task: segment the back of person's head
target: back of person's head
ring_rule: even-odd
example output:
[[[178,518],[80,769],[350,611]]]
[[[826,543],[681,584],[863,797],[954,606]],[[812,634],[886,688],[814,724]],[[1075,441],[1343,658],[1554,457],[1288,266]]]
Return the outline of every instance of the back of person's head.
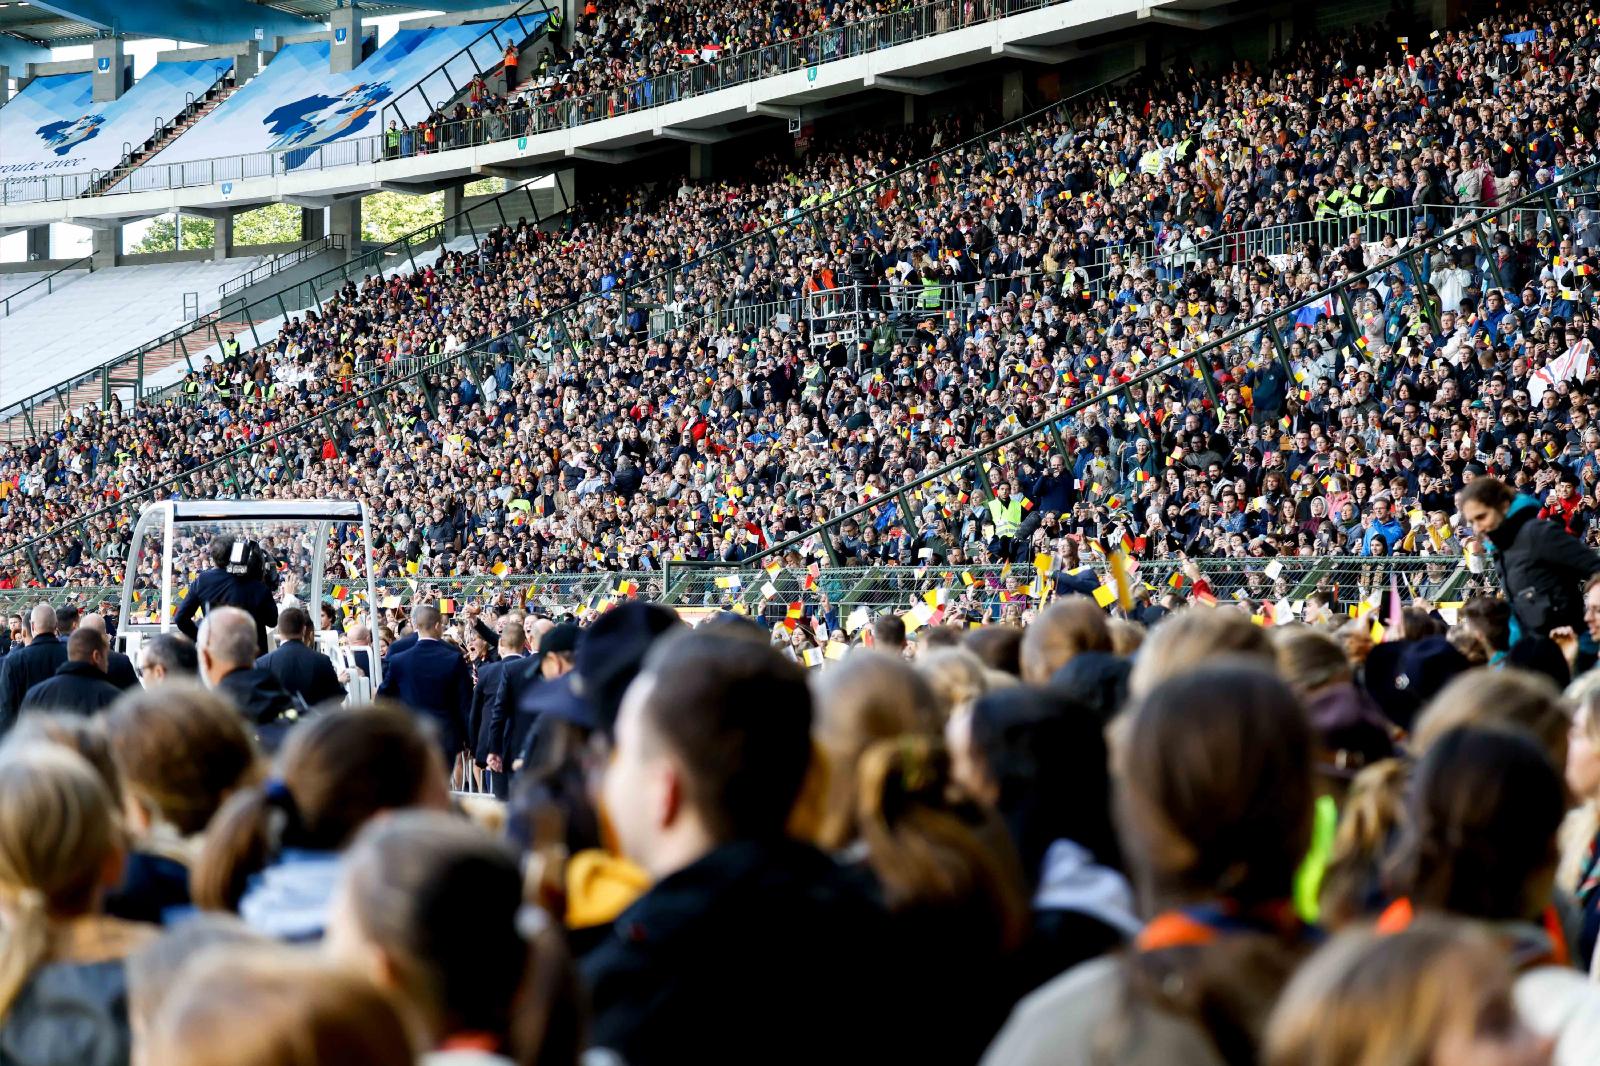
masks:
[[[1405,791],[1409,781],[1409,764],[1400,758],[1389,758],[1360,769],[1352,780],[1339,807],[1339,818],[1320,890],[1318,922],[1335,930],[1366,915],[1405,816]]]
[[[872,741],[910,734],[936,735],[939,721],[935,696],[923,677],[901,657],[877,650],[858,650],[815,677],[815,740],[827,763],[823,766],[825,794],[817,840],[824,848],[842,848],[854,838],[856,767],[861,754]]]
[[[68,661],[83,663],[104,662],[109,649],[107,638],[103,632],[81,627],[72,631],[67,641]]]
[[[224,568],[228,565],[236,538],[231,534],[220,534],[212,538],[208,547],[209,555],[215,568]]]
[[[56,611],[52,605],[41,602],[33,607],[28,617],[29,623],[29,632],[35,637],[46,634],[56,634],[59,624]]]
[[[58,632],[70,633],[75,631],[79,624],[81,616],[80,609],[74,604],[68,603],[56,611]]]
[[[181,634],[173,633],[153,634],[141,642],[140,651],[141,681],[147,686],[174,680],[196,681],[199,667],[196,644]]]
[[[782,836],[811,760],[812,704],[804,670],[771,648],[755,648],[749,642],[689,631],[657,642],[625,695],[617,724],[617,752],[606,772],[604,797],[624,853],[656,876],[681,856],[677,849],[711,847],[737,840],[767,840]]]
[[[1489,595],[1480,595],[1469,598],[1464,604],[1459,615],[1462,627],[1476,636],[1490,653],[1505,651],[1510,648],[1511,622],[1511,609],[1509,603],[1501,597]]]
[[[261,775],[260,755],[238,712],[225,700],[191,682],[175,681],[155,691],[132,691],[121,697],[104,718],[105,728],[126,796],[154,823],[164,822],[186,837],[201,832],[229,796],[239,787],[254,784]]]
[[[1296,626],[1276,634],[1273,641],[1279,673],[1300,696],[1305,697],[1331,685],[1350,681],[1353,675],[1349,661],[1341,644],[1331,636],[1312,628]]]
[[[1408,816],[1395,861],[1393,882],[1398,894],[1410,897],[1413,906],[1488,920],[1522,921],[1536,918],[1549,901],[1557,861],[1556,836],[1566,810],[1561,775],[1535,737],[1511,724],[1451,729],[1436,739],[1418,764],[1409,799]]]
[[[359,974],[335,966],[303,951],[272,945],[225,952],[213,951],[203,954],[177,978],[150,1027],[147,1061],[165,1066],[335,1066],[359,1063],[363,1066],[414,1066],[416,1050],[396,1006],[374,983]]]
[[[964,630],[955,625],[940,625],[926,628],[918,633],[919,658],[931,652],[960,646]]]
[[[964,785],[995,808],[1007,826],[1029,885],[1038,883],[1047,850],[1058,840],[1069,840],[1088,851],[1098,864],[1119,868],[1122,857],[1112,821],[1110,768],[1102,724],[1096,712],[1048,688],[1020,686],[984,695],[973,707],[968,730]]]
[[[954,712],[969,709],[971,704],[987,690],[986,672],[981,660],[970,651],[955,645],[950,645],[919,656],[915,663],[915,670],[927,683],[932,693],[941,720],[947,720]]]
[[[442,613],[437,606],[426,604],[418,604],[411,609],[410,618],[413,629],[419,634],[426,635],[436,634],[442,627]]]
[[[449,796],[436,743],[405,709],[381,705],[336,709],[299,723],[288,735],[268,781],[240,788],[225,802],[210,825],[190,882],[196,903],[205,909],[234,910],[242,897],[249,877],[272,863],[284,847],[329,852],[341,850],[367,821],[381,812],[414,806],[443,805]]]
[[[948,754],[941,743],[922,734],[874,741],[862,754],[858,767],[857,820],[868,863],[876,876],[892,913],[913,913],[937,922],[955,938],[968,933],[988,951],[1009,951],[1019,943],[1027,920],[1026,896],[1015,856],[993,845],[1004,836],[992,822],[993,814],[955,789]]]
[[[969,630],[963,640],[964,645],[981,659],[987,668],[1021,678],[1020,652],[1023,630],[1015,626],[987,625],[975,630]]]
[[[1254,624],[1247,615],[1237,610],[1201,607],[1189,607],[1174,613],[1155,626],[1147,636],[1134,663],[1129,679],[1129,694],[1137,698],[1150,692],[1164,680],[1186,672],[1219,656],[1244,656],[1258,661],[1264,668],[1271,669],[1275,663],[1272,645],[1265,629]]]
[[[189,915],[128,956],[126,963],[128,986],[128,1015],[134,1046],[133,1066],[162,1066],[143,1052],[154,1019],[164,1003],[175,981],[201,955],[214,949],[224,950],[265,945],[271,943],[235,915],[202,912]]]
[[[518,622],[508,622],[499,634],[498,647],[503,654],[521,655],[527,650],[527,637],[526,632],[522,624]]]
[[[1226,659],[1166,678],[1132,703],[1118,749],[1118,808],[1124,848],[1147,896],[1164,905],[1221,896],[1246,906],[1286,900],[1309,839],[1312,799],[1312,735],[1306,712],[1289,688],[1268,669],[1251,660]]]
[[[21,715],[0,748],[0,753],[38,743],[58,745],[82,757],[95,771],[114,800],[121,794],[120,777],[101,716],[90,717],[70,712],[27,711]]]
[[[873,647],[885,652],[897,652],[905,648],[907,641],[905,623],[899,616],[892,613],[882,613],[872,620]]]
[[[1423,918],[1398,933],[1383,935],[1365,927],[1344,932],[1315,953],[1292,978],[1273,1012],[1265,1039],[1263,1066],[1443,1066],[1478,1041],[1487,1041],[1511,1054],[1486,1060],[1498,1063],[1535,1063],[1544,1061],[1539,1040],[1520,1023],[1512,998],[1513,978],[1504,950],[1481,929],[1439,918]]]
[[[1420,757],[1445,733],[1460,727],[1507,723],[1520,726],[1536,736],[1554,761],[1563,763],[1570,718],[1559,691],[1547,677],[1518,670],[1478,668],[1458,676],[1443,688],[1419,715],[1411,741],[1411,750]]]
[[[381,984],[392,985],[414,1014],[431,1047],[462,1032],[488,1034],[504,1042],[511,1028],[513,1008],[530,962],[530,947],[517,926],[523,898],[523,876],[514,851],[467,821],[440,812],[406,811],[372,823],[359,834],[349,853],[329,935],[330,947],[357,962],[372,962],[373,975]]]
[[[259,650],[255,621],[247,612],[234,607],[221,606],[208,610],[199,628],[197,644],[200,661],[209,663],[208,676],[253,667]]]
[[[1117,656],[1133,656],[1142,645],[1146,632],[1145,626],[1137,622],[1120,618],[1110,618],[1107,623],[1111,637],[1112,651]]]
[[[1057,670],[1075,655],[1085,651],[1112,651],[1113,646],[1106,615],[1091,598],[1080,596],[1069,596],[1047,607],[1023,632],[1019,654],[1022,681],[1031,684],[1046,684]]]
[[[52,921],[91,914],[102,891],[120,881],[122,849],[112,795],[99,775],[84,759],[57,744],[32,743],[7,746],[0,756],[0,903],[6,911],[6,935],[0,942],[0,1018],[5,1017],[34,970],[49,957],[53,938]]]
[[[298,607],[289,606],[280,610],[277,626],[277,634],[284,640],[300,640],[310,628],[310,619],[306,612]]]

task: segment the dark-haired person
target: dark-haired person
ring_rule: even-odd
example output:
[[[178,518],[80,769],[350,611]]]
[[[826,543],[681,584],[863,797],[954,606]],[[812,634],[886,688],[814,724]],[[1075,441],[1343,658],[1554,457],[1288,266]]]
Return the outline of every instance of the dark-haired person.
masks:
[[[1586,578],[1600,571],[1600,556],[1555,523],[1538,517],[1539,503],[1534,497],[1519,495],[1510,485],[1493,477],[1482,477],[1469,482],[1457,495],[1457,504],[1465,521],[1482,538],[1498,569],[1502,588],[1512,608],[1512,646],[1524,636],[1548,637],[1554,628],[1578,629],[1584,625],[1581,588]]]
[[[487,757],[493,748],[489,707],[499,694],[504,682],[506,671],[527,657],[527,633],[521,622],[508,622],[497,637],[499,659],[479,665],[469,720],[471,747],[477,765],[485,776],[486,790],[500,800],[508,797],[508,779],[504,771],[490,766]],[[503,760],[497,760],[500,766],[504,766]]]
[[[13,648],[0,663],[0,737],[9,731],[15,723],[25,697],[33,686],[53,676],[58,668],[67,661],[68,653],[66,645],[57,635],[58,623],[55,609],[49,603],[37,603],[28,614],[30,636],[25,646]]]
[[[466,728],[471,707],[473,684],[471,670],[465,658],[456,648],[442,640],[443,622],[439,608],[420,603],[411,611],[411,621],[418,638],[411,648],[386,660],[379,695],[397,700],[433,722],[446,766],[453,769],[466,741]]]
[[[195,643],[180,634],[158,633],[142,641],[139,650],[139,666],[141,682],[145,688],[152,688],[167,682],[184,680],[195,681],[199,679],[199,661]]]
[[[195,619],[196,613],[209,613],[217,606],[232,606],[244,611],[256,622],[257,656],[268,653],[267,631],[278,622],[278,606],[266,581],[260,549],[251,543],[227,533],[213,538],[209,546],[212,568],[199,575],[190,585],[174,616],[174,623],[183,634],[198,642],[199,626]]]
[[[60,666],[55,675],[29,688],[20,710],[63,711],[92,715],[109,706],[121,695],[121,690],[111,684],[106,673],[108,646],[104,633],[80,627],[67,640],[67,661]]]
[[[829,856],[786,835],[786,825],[811,761],[811,697],[803,670],[774,651],[739,639],[692,633],[658,642],[625,697],[616,724],[616,749],[605,776],[604,799],[622,851],[654,880],[653,887],[615,920],[615,932],[583,961],[593,1009],[591,1044],[615,1051],[632,1066],[685,1062],[765,1062],[886,1061],[901,1020],[891,1005],[899,984],[885,975],[887,917]]]
[[[1571,967],[1571,956],[1552,898],[1558,861],[1557,836],[1567,805],[1561,774],[1535,735],[1510,724],[1449,730],[1430,745],[1416,770],[1392,879],[1396,900],[1378,920],[1379,930],[1403,929],[1416,914],[1441,913],[1484,923],[1500,942],[1517,971],[1516,1006],[1536,1032],[1557,1038],[1555,1066],[1584,1066],[1600,1061],[1600,990]]]
[[[298,695],[308,706],[343,700],[347,692],[330,657],[309,645],[312,635],[309,618],[300,607],[286,607],[280,612],[277,625],[279,644],[275,650],[257,660],[256,666],[272,674],[290,693]]]
[[[1241,659],[1224,659],[1165,678],[1152,686],[1124,712],[1125,726],[1117,748],[1118,812],[1124,851],[1150,917],[1128,950],[1080,964],[1021,1001],[983,1061],[989,1066],[1099,1061],[1127,1066],[1216,1066],[1254,1061],[1259,1037],[1278,992],[1316,939],[1294,914],[1293,882],[1311,835],[1313,746],[1309,717],[1291,691],[1264,665]]]
[[[106,672],[111,683],[124,692],[137,688],[139,684],[131,659],[125,654],[116,650],[114,644],[109,644]],[[97,631],[111,640],[104,615],[97,612],[89,612],[80,617],[78,628]]]

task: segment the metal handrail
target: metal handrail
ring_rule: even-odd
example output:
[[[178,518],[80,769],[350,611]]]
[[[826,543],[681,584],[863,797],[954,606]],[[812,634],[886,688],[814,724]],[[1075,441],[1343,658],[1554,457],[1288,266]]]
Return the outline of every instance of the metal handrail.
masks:
[[[267,262],[222,283],[218,288],[219,299],[225,299],[233,294],[329,250],[342,251],[346,249],[345,234],[330,233],[297,246],[274,257]]]
[[[453,141],[452,147],[514,139],[583,126],[781,75],[801,71],[981,24],[1070,2],[1066,0],[990,0],[987,12],[964,20],[961,0],[935,0],[913,8],[818,32],[799,39],[755,48],[625,86],[539,105],[529,104],[457,123],[442,123],[434,128],[441,141]],[[289,155],[306,156],[308,149],[291,149],[138,167],[125,178],[126,189],[107,188],[101,195],[177,189],[287,174]],[[319,146],[293,168],[296,173],[375,163],[386,159],[385,131]],[[69,184],[75,176],[55,178],[11,178],[0,184],[0,204],[70,199],[81,194]],[[488,119],[501,118],[502,134],[491,139],[480,136]],[[42,186],[43,195],[29,195],[11,188],[28,182]],[[951,16],[941,27],[941,14]]]
[[[548,0],[525,0],[522,4],[509,14],[495,21],[480,35],[439,64],[403,93],[383,107],[379,122],[380,132],[386,128],[388,119],[394,115],[403,126],[407,122],[400,108],[400,102],[414,93],[421,96],[430,113],[435,109],[422,90],[423,85],[437,75],[443,74],[451,85],[454,99],[463,91],[448,74],[448,67],[464,55],[470,60],[480,76],[484,73],[473,54],[473,50],[487,37],[494,38],[497,48],[501,46],[496,32],[506,24],[514,21],[521,32],[519,44],[542,31],[547,32],[561,23],[561,10],[551,5]],[[530,32],[523,18],[524,13],[537,6],[546,17]]]
[[[11,301],[41,284],[46,284],[46,295],[53,293],[53,279],[63,272],[87,265],[87,272],[92,273],[94,269],[92,254],[73,261],[42,277],[3,299],[4,310],[0,317],[7,317],[11,312]]]
[[[748,557],[740,562],[756,562],[782,554],[820,536],[831,557],[832,544],[827,535],[846,521],[880,508],[888,501],[904,499],[904,494],[980,463],[983,459],[1027,439],[1052,430],[1063,418],[1107,402],[1119,392],[1127,397],[1131,388],[1192,361],[1206,360],[1207,354],[1267,328],[1276,332],[1281,322],[1293,326],[1295,312],[1333,297],[1347,303],[1347,289],[1356,282],[1382,273],[1467,232],[1477,233],[1477,227],[1534,203],[1545,203],[1551,215],[1560,214],[1553,201],[1555,191],[1582,178],[1600,175],[1600,162],[1595,162],[1519,199],[1476,216],[1402,252],[1276,310],[1261,319],[1255,319],[1196,349],[1154,363],[1127,379],[986,445],[871,499],[830,516],[828,520]]]

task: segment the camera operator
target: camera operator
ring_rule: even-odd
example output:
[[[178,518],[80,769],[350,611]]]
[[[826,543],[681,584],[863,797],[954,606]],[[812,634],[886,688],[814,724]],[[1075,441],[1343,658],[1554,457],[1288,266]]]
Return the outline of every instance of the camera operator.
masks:
[[[209,548],[213,566],[194,581],[177,611],[175,622],[179,630],[192,639],[197,639],[198,631],[195,615],[199,611],[221,606],[237,607],[250,615],[256,624],[259,656],[268,652],[267,630],[278,623],[278,607],[273,597],[278,574],[267,566],[266,556],[256,543],[246,538],[224,534],[213,538]]]

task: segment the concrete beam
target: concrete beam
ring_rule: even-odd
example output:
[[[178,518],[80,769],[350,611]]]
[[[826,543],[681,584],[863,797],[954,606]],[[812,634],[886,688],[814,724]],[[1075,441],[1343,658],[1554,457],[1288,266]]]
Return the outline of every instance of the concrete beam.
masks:
[[[1044,47],[996,42],[991,49],[992,54],[1025,61],[1050,65],[1059,65],[1081,54],[1079,49],[1071,47]]]
[[[727,140],[734,135],[727,130],[705,130],[679,126],[655,127],[652,134],[658,138],[664,138],[681,141],[692,144],[705,145],[716,144]]]
[[[281,198],[281,202],[313,210],[319,210],[331,207],[351,199],[358,199],[368,194],[367,190],[362,191],[322,195],[286,195]]]
[[[469,179],[458,176],[427,179],[419,179],[415,181],[380,181],[377,186],[378,190],[411,195],[423,195],[458,187]]]
[[[208,219],[218,222],[231,220],[235,213],[234,209],[226,208],[183,207],[178,209],[177,213],[181,216],[188,216]]]
[[[572,147],[568,146],[563,153],[566,158],[596,163],[611,164],[630,161],[639,157],[640,153],[627,149],[595,149]]]
[[[747,106],[747,113],[763,116],[791,120],[797,120],[806,117],[804,109],[796,106],[761,103],[752,103]]]
[[[1240,16],[1230,16],[1177,11],[1164,8],[1141,9],[1137,16],[1139,20],[1185,29],[1197,31],[1212,30],[1239,20]]]
[[[90,25],[98,29],[129,35],[174,39],[203,44],[222,44],[254,39],[254,31],[259,28],[267,37],[300,34],[319,28],[317,21],[296,16],[247,0],[153,0],[131,4],[123,0],[32,0],[33,7]]]
[[[863,88],[875,88],[911,96],[926,96],[955,87],[959,83],[952,79],[938,76],[922,78],[875,74],[868,73],[863,80]]]

